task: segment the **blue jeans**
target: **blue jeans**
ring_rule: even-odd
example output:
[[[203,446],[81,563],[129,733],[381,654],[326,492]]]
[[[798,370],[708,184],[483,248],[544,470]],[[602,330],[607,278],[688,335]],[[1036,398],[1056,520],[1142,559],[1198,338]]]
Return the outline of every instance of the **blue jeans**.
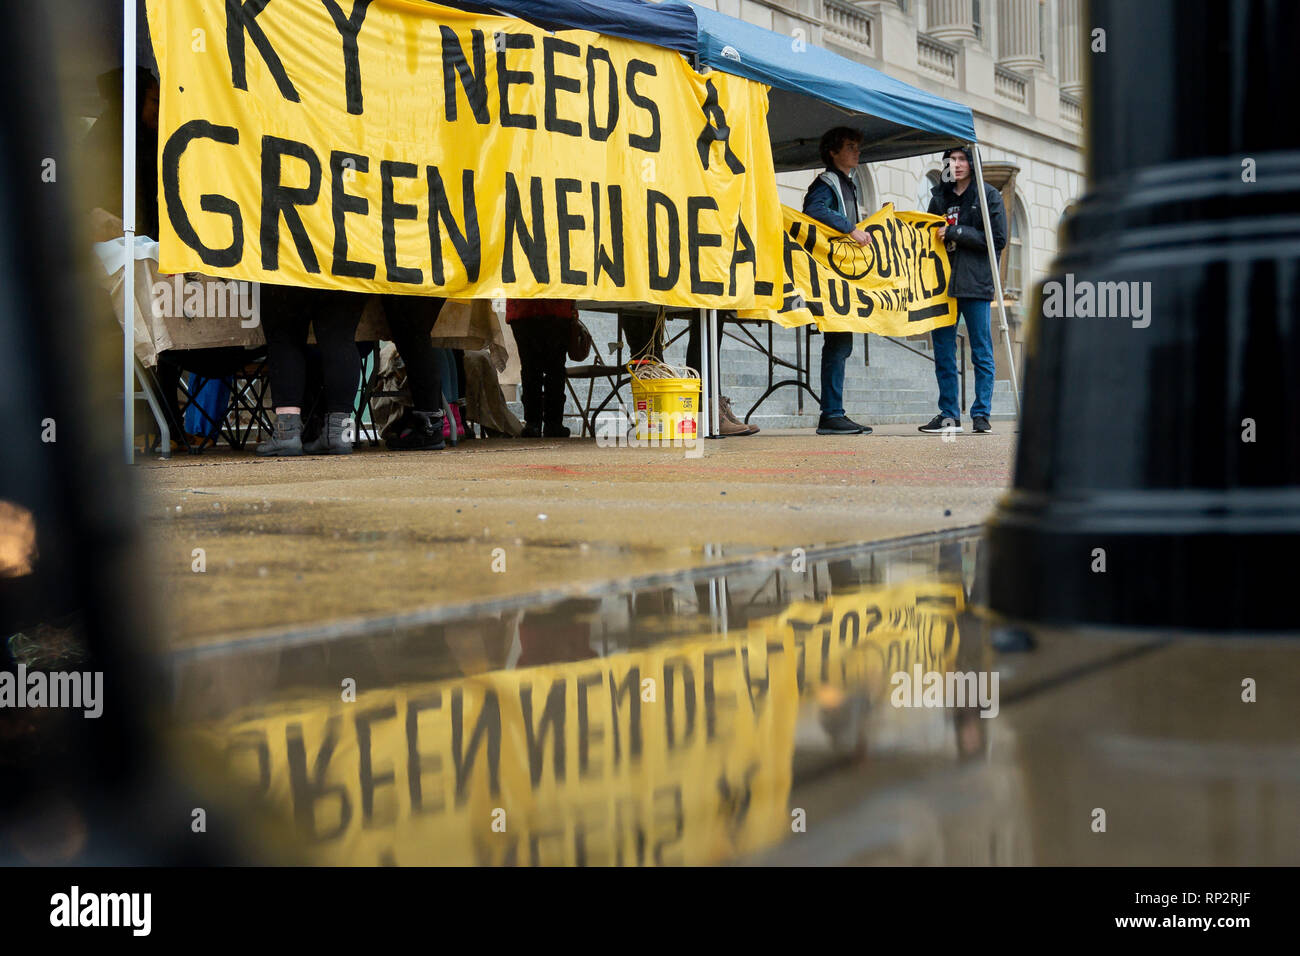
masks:
[[[975,373],[975,398],[970,407],[971,418],[989,418],[995,378],[995,366],[990,321],[990,302],[975,298],[957,298],[959,321],[965,321]],[[935,360],[935,372],[939,390],[939,414],[960,423],[959,398],[959,376],[956,351],[957,324],[953,325],[934,329],[931,334]]]
[[[852,351],[852,332],[824,332],[823,337],[821,359],[821,414],[823,418],[832,418],[844,416],[843,395],[846,362]]]

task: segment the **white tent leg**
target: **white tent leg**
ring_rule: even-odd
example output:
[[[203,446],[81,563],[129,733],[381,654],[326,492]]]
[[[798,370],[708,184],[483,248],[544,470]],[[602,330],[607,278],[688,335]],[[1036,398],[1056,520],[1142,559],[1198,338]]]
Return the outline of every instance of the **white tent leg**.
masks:
[[[697,425],[700,437],[707,439],[715,437],[715,432],[713,428],[710,401],[713,373],[711,366],[711,352],[705,343],[701,341],[700,358],[700,366],[701,388],[699,421]],[[700,332],[702,336],[708,333],[707,309],[699,309]]]
[[[1000,317],[1000,325],[1007,351],[1008,364],[1016,410],[1017,418],[1020,417],[1021,408],[1018,378],[1012,346],[1010,340],[1003,290],[1000,279],[1000,269],[994,245],[989,214],[985,200],[983,186],[982,166],[978,144],[971,144],[975,167],[974,174],[978,187],[977,195],[981,212],[987,252],[995,289],[995,295]]]
[[[160,456],[164,459],[171,458],[170,445],[170,428],[163,408],[161,398],[157,397],[142,364],[136,359],[134,364],[140,387],[140,392],[133,392],[133,399],[143,398],[147,401],[159,429],[160,443]]]
[[[126,464],[134,462],[134,408],[135,392],[134,371],[135,259],[134,255],[136,191],[136,127],[138,116],[136,81],[136,34],[137,0],[124,0],[123,11],[124,38],[123,43],[124,86],[123,93],[123,216],[125,255],[123,293],[124,339],[123,350],[123,447]]]
[[[717,344],[717,333],[718,321],[717,310],[711,308],[707,313],[707,321],[703,330],[707,337],[703,343],[710,356],[709,365],[712,372],[711,381],[712,386],[709,397],[710,433],[715,436],[720,435],[720,396],[721,392],[720,359],[720,351]]]

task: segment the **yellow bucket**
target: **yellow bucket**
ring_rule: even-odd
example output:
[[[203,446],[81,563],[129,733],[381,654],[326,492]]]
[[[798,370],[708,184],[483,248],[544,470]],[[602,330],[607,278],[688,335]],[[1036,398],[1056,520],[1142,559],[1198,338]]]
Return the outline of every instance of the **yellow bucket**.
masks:
[[[667,443],[689,441],[693,442],[698,436],[698,416],[702,382],[697,378],[637,379],[634,365],[629,365],[636,429],[637,441]]]

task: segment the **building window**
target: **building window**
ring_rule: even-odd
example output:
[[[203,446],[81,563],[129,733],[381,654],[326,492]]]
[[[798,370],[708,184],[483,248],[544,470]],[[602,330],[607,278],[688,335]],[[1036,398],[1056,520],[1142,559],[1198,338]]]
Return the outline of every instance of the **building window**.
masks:
[[[980,0],[973,0],[973,26],[976,38],[982,40],[981,5]]]
[[[1074,214],[1078,207],[1077,200],[1072,199],[1067,202],[1065,207],[1058,222],[1057,233],[1057,247],[1058,251],[1064,248],[1066,243],[1066,235],[1067,223],[1070,217]]]
[[[926,173],[921,179],[918,187],[917,200],[917,209],[922,212],[927,212],[929,207],[933,190],[941,181],[941,175],[939,171],[932,170]]]
[[[1006,252],[1005,293],[1008,298],[1017,299],[1021,298],[1029,258],[1027,217],[1020,199],[1016,196],[1010,227],[1010,233]]]

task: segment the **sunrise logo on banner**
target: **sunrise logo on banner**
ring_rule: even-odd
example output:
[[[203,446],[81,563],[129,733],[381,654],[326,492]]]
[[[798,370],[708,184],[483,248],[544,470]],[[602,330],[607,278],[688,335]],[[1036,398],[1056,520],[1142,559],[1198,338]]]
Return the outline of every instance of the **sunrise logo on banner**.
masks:
[[[909,336],[956,323],[956,302],[947,292],[950,270],[948,255],[934,228],[945,223],[942,217],[916,212],[897,212],[890,203],[858,225],[871,239],[864,245],[789,207],[782,207],[785,224],[783,259],[785,280],[780,308],[739,310],[739,317],[766,319],[790,328],[815,323],[821,331],[869,332],[890,336]]]
[[[162,80],[159,149],[162,271],[324,288],[461,297],[566,297],[710,307],[778,307],[781,297],[780,211],[767,125],[768,87],[727,73],[697,74],[677,52],[584,31],[546,32],[517,19],[479,15],[433,4],[283,0],[272,3],[215,3],[208,0],[150,0],[149,18]]]

